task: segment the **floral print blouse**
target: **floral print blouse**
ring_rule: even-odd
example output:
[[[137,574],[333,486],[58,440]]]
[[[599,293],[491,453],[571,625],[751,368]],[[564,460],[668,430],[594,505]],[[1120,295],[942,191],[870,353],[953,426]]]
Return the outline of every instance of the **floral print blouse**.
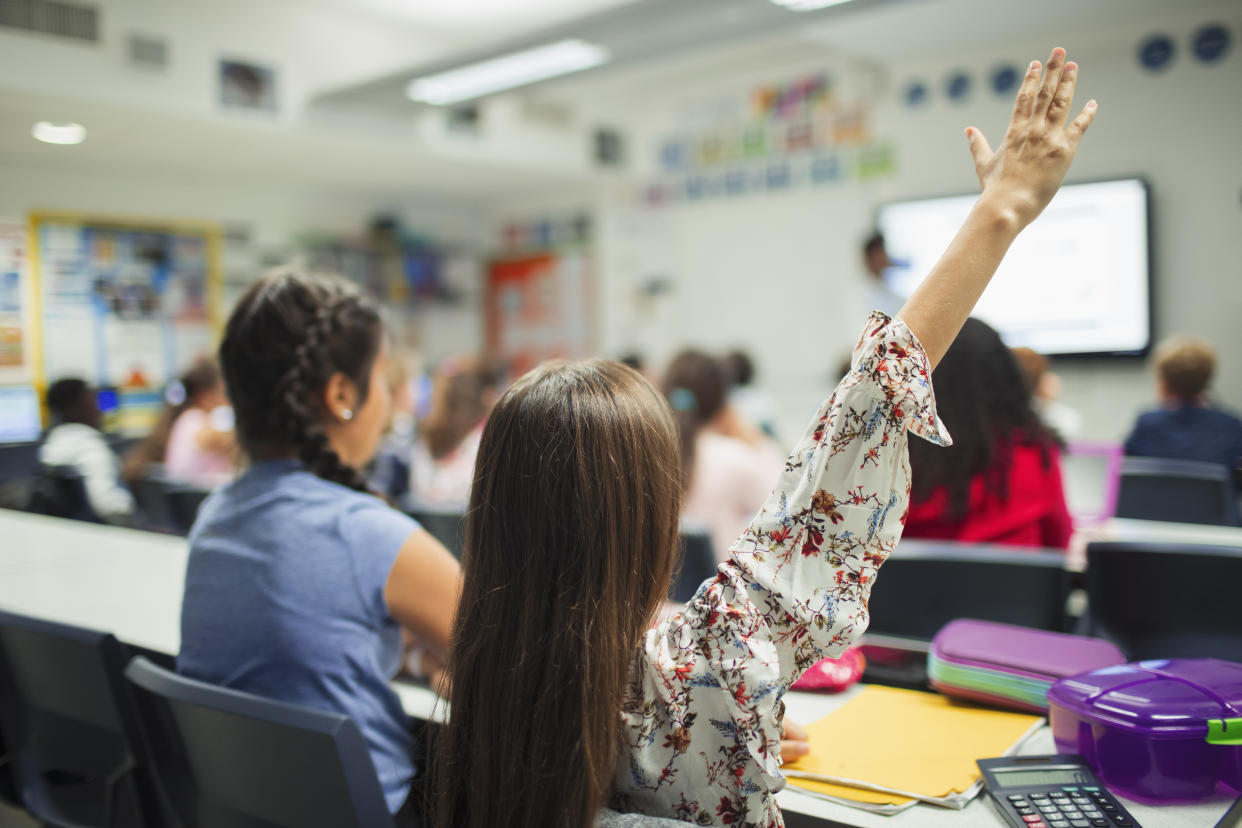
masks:
[[[801,674],[820,659],[839,655],[866,630],[868,598],[878,570],[900,538],[911,491],[906,431],[944,445],[950,438],[936,415],[927,355],[903,321],[877,312],[871,315],[853,357],[851,370],[820,410],[788,459],[778,483],[749,527],[731,546],[731,556],[680,612],[649,631],[631,672],[622,712],[628,751],[620,758],[612,808],[672,818],[700,825],[719,824],[765,828],[784,825],[774,794],[785,786],[779,763],[784,693]]]

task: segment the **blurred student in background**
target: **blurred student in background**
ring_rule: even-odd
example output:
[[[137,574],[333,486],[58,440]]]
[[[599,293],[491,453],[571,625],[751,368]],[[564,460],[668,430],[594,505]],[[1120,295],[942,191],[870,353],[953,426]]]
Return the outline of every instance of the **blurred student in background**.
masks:
[[[39,461],[46,466],[67,467],[77,472],[83,479],[87,500],[95,515],[108,522],[123,523],[134,514],[135,499],[121,481],[119,460],[107,443],[100,429],[102,418],[95,392],[85,381],[77,378],[66,378],[52,384],[45,395],[52,426],[45,435],[39,453]]]
[[[393,503],[401,503],[409,492],[411,457],[416,434],[414,386],[409,365],[417,361],[414,357],[395,354],[389,359],[387,377],[391,400],[391,413],[374,460],[369,470],[368,481],[370,487]]]
[[[417,825],[421,802],[419,753],[409,720],[389,682],[404,660],[402,630],[407,630],[442,663],[446,662],[451,622],[460,590],[460,569],[450,553],[412,520],[368,491],[360,472],[373,456],[389,414],[386,343],[379,309],[344,279],[306,276],[284,269],[259,280],[241,297],[228,322],[220,349],[221,368],[235,412],[238,440],[251,464],[243,474],[205,500],[192,531],[182,610],[178,672],[196,679],[353,717],[366,741],[387,802],[401,828]]]
[[[754,517],[784,465],[783,452],[755,426],[747,422],[729,405],[725,374],[720,361],[701,351],[687,350],[676,356],[666,369],[663,385],[663,391],[674,413],[680,439],[684,498],[681,518],[688,524],[705,528],[711,534],[714,553],[719,561],[727,560],[730,545]]]
[[[463,357],[446,360],[441,366],[434,381],[431,412],[419,425],[419,436],[411,451],[410,498],[414,505],[464,511],[468,501],[480,439],[486,419],[504,385],[505,371],[499,364],[482,358]]]
[[[1019,347],[1012,350],[1032,399],[1032,405],[1043,422],[1055,431],[1063,440],[1070,441],[1080,438],[1083,428],[1083,419],[1079,413],[1059,400],[1061,389],[1060,377],[1050,371],[1048,358],[1028,347]]]
[[[171,390],[173,394],[169,401],[178,411],[170,429],[164,458],[165,472],[171,478],[210,488],[228,481],[236,473],[237,445],[233,429],[233,417],[219,369],[214,359],[205,357],[198,360]]]
[[[728,388],[728,403],[743,420],[756,425],[767,437],[776,438],[777,407],[771,395],[754,385],[755,375],[754,363],[748,353],[740,349],[735,349],[726,354],[721,361]]]
[[[943,447],[913,440],[909,450],[914,487],[905,534],[909,537],[1066,549],[1073,528],[1063,492],[1058,438],[1038,417],[1016,361],[995,330],[974,317],[966,322],[932,377],[940,416],[954,438],[953,446]]]
[[[1223,464],[1235,470],[1242,468],[1242,421],[1237,416],[1213,406],[1208,399],[1208,392],[1216,367],[1216,353],[1208,343],[1199,339],[1173,338],[1161,343],[1156,352],[1156,376],[1161,408],[1140,415],[1125,444],[1126,455],[1188,460]]]

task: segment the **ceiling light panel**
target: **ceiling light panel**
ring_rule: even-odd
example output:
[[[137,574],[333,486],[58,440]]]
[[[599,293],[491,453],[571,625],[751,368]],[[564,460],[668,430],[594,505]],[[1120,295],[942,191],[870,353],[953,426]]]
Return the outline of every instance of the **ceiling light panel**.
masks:
[[[601,46],[578,39],[568,39],[412,80],[407,88],[407,95],[412,100],[438,105],[452,104],[470,100],[489,94],[588,69],[604,64],[611,58],[608,50]]]
[[[809,11],[821,9],[850,2],[852,0],[771,0],[772,3],[789,9],[792,11]]]
[[[77,123],[55,123],[47,121],[39,121],[33,125],[31,132],[32,137],[42,142],[61,145],[74,145],[82,143],[87,135],[85,127]]]

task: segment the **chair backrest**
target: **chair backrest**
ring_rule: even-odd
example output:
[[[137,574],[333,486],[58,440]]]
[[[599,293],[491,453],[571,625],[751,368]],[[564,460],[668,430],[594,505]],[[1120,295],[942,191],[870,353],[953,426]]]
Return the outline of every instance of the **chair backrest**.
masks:
[[[39,442],[0,443],[0,483],[25,480],[33,478],[39,467]]]
[[[669,589],[669,600],[679,603],[686,603],[694,596],[702,582],[715,576],[717,563],[714,554],[710,532],[683,528],[680,533],[680,563]]]
[[[41,821],[56,825],[103,826],[155,825],[152,788],[135,758],[136,712],[122,673],[128,652],[112,635],[34,619],[0,611],[0,721],[13,776],[24,806]]]
[[[164,475],[162,466],[153,464],[134,485],[134,496],[143,528],[168,533],[177,533],[179,526],[173,515],[169,493],[176,485]]]
[[[40,466],[30,484],[27,510],[35,513],[76,520],[98,523],[102,522],[89,502],[84,480],[75,468],[64,466]]]
[[[393,823],[367,747],[356,724],[347,716],[304,708],[188,679],[159,667],[141,656],[132,660],[125,672],[135,691],[140,718],[157,781],[176,822],[187,828],[315,828],[328,825],[343,828],[392,828]]]
[[[1116,512],[1117,517],[1124,518],[1218,525],[1238,525],[1238,518],[1231,469],[1221,464],[1154,458],[1126,457],[1123,463]]]
[[[963,617],[1016,624],[1045,630],[1066,631],[1069,625],[1065,607],[1071,580],[1064,566],[1064,554],[1059,551],[946,542],[903,540],[880,570],[870,600],[870,633],[929,641],[947,622]]]
[[[1237,585],[1242,584],[1242,547],[1194,546],[1160,543],[1097,542],[1088,544],[1086,582],[1092,631],[1116,642],[1129,659],[1185,657],[1213,657],[1242,662],[1242,612]]]
[[[172,519],[177,533],[183,535],[188,535],[196,520],[199,509],[204,501],[210,494],[210,490],[185,484],[179,484],[168,488],[167,496]]]
[[[464,545],[465,517],[464,512],[453,510],[439,510],[431,508],[411,507],[406,512],[414,519],[430,534],[446,547],[460,561]]]

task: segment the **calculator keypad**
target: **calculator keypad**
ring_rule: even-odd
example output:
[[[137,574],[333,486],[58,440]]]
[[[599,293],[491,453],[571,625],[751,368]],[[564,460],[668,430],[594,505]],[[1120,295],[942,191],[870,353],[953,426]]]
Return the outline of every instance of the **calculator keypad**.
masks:
[[[1138,828],[1133,820],[1126,815],[1107,792],[1103,791],[1097,786],[1067,786],[1060,790],[1045,793],[1011,794],[1006,798],[1027,828]]]

